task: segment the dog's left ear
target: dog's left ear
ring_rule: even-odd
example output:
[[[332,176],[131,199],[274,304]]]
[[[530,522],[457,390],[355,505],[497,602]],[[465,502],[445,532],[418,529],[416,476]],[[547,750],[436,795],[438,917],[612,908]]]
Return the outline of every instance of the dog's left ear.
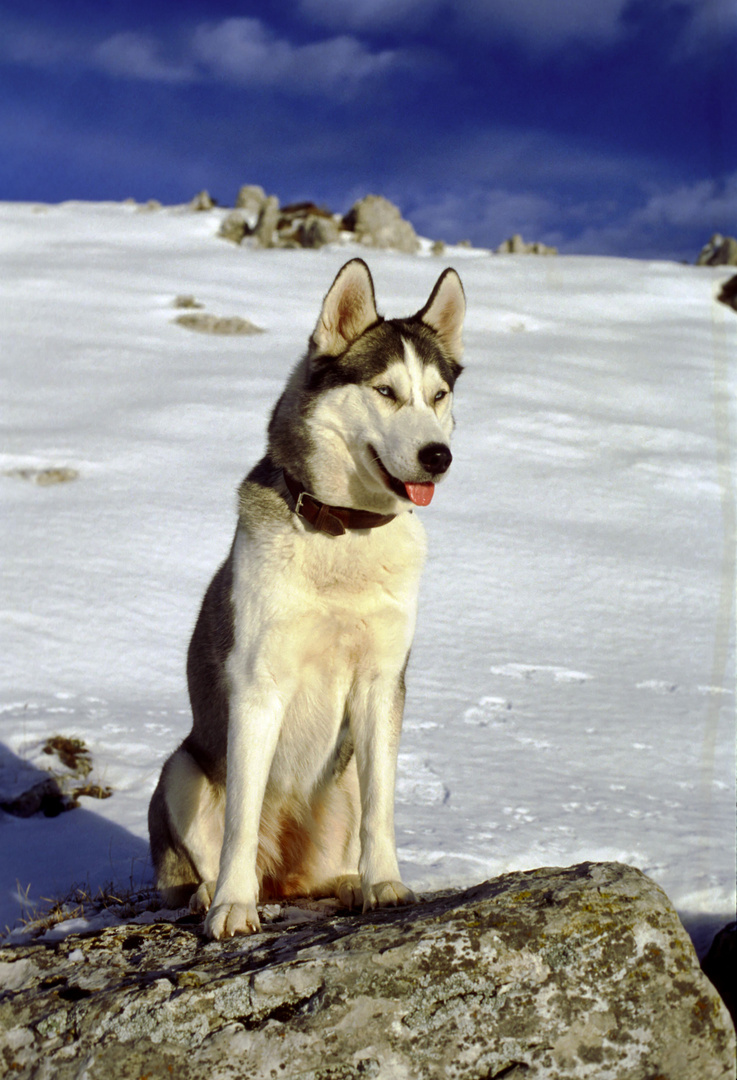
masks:
[[[370,326],[378,321],[373,283],[369,269],[364,261],[358,258],[347,262],[339,272],[325,298],[320,316],[311,338],[311,344],[319,355],[338,356]]]
[[[463,353],[462,328],[466,308],[464,291],[459,276],[454,269],[448,268],[440,276],[426,305],[415,316],[435,331],[452,359],[459,363]]]

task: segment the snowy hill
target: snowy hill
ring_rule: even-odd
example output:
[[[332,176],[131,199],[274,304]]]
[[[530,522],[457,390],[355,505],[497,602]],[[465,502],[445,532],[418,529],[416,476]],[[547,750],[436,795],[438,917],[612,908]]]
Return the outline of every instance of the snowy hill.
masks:
[[[231,540],[237,482],[262,451],[268,413],[314,324],[322,297],[344,260],[361,253],[372,266],[381,313],[402,316],[420,308],[444,265],[455,265],[467,291],[466,370],[457,387],[454,468],[423,517],[431,540],[411,669],[398,790],[398,843],[404,878],[415,889],[474,881],[509,870],[612,858],[637,865],[664,886],[699,944],[734,915],[734,665],[735,499],[734,456],[737,320],[714,296],[731,271],[601,258],[502,256],[451,248],[442,259],[338,246],[313,251],[252,251],[216,238],[222,212],[141,211],[127,204],[71,204],[49,207],[0,203],[0,361],[2,372],[1,520],[0,802],[51,760],[41,751],[48,736],[62,734],[85,740],[94,766],[90,778],[114,791],[106,801],[81,796],[82,809],[53,818],[0,815],[0,927],[14,923],[28,903],[84,885],[148,881],[146,809],[162,761],[189,728],[183,659],[202,593]],[[176,323],[175,297],[190,294],[206,314],[247,318],[266,332],[252,336],[197,333]],[[38,484],[48,468],[68,469],[66,482]]]

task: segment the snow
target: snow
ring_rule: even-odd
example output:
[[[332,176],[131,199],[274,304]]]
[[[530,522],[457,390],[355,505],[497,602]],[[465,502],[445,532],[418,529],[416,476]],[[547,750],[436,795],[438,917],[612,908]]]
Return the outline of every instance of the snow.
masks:
[[[53,818],[0,816],[0,928],[73,886],[139,888],[150,881],[145,812],[163,760],[189,729],[183,658],[204,588],[230,546],[237,482],[262,452],[267,415],[314,324],[323,294],[344,261],[358,253],[368,258],[383,313],[402,316],[422,306],[443,266],[456,265],[468,294],[466,370],[457,387],[453,469],[423,516],[430,538],[399,764],[396,833],[404,879],[417,889],[466,884],[511,870],[614,858],[640,867],[665,889],[700,948],[735,914],[734,672],[735,494],[733,437],[737,350],[735,314],[713,299],[731,271],[606,258],[499,256],[458,248],[442,259],[338,246],[315,251],[255,251],[217,238],[221,212],[142,211],[131,204],[0,204],[0,304],[3,436],[0,470],[2,576],[0,682],[0,797],[50,765],[44,741],[58,732],[85,740],[95,766],[89,779],[114,789],[109,800],[82,797],[82,808]],[[191,293],[211,314],[244,316],[266,331],[254,337],[203,335],[174,324],[174,297]],[[53,467],[76,469],[78,478],[44,487],[18,472]]]

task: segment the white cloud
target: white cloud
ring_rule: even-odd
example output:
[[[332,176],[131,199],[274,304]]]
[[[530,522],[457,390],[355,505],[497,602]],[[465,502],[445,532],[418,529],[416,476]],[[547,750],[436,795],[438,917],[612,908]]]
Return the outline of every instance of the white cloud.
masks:
[[[489,190],[478,189],[460,194],[449,193],[438,198],[420,202],[408,215],[420,234],[433,238],[440,237],[452,242],[468,239],[495,246],[519,231],[527,241],[547,240],[556,211],[555,205],[550,200],[535,193],[497,188]]]
[[[588,215],[589,223],[576,234],[569,228],[571,221],[563,222],[568,236],[567,249],[579,253],[596,253],[606,251],[616,254],[647,255],[655,251],[673,258],[695,258],[701,248],[715,232],[727,233],[734,232],[735,208],[737,204],[737,172],[721,180],[707,179],[654,191],[639,205],[630,210],[614,207],[607,221],[594,209]]]
[[[296,45],[275,35],[258,18],[230,18],[216,24],[202,24],[196,29],[192,43],[193,55],[210,73],[241,85],[256,85],[297,89],[301,92],[322,92],[353,87],[360,81],[410,64],[409,55],[398,50],[372,52],[355,37],[343,35],[308,44]]]
[[[671,225],[712,229],[729,230],[737,212],[737,172],[722,181],[711,179],[702,180],[690,185],[682,185],[669,191],[653,193],[636,218],[638,223],[645,226]]]
[[[556,51],[570,44],[607,47],[637,33],[638,12],[635,0],[299,0],[298,8],[303,18],[327,27],[369,32],[422,29],[439,15],[449,27],[485,40],[514,39],[530,52],[537,54]],[[648,0],[647,16],[663,13],[669,8],[679,8],[686,17],[686,28],[676,47],[677,58],[723,41],[725,36],[737,31],[737,3],[733,0]]]
[[[134,32],[124,32],[113,35],[94,47],[90,55],[94,66],[114,76],[159,82],[182,83],[196,79],[196,73],[191,64],[168,62],[160,57],[158,44],[152,39]]]
[[[665,4],[687,10],[689,17],[687,25],[675,48],[675,59],[682,61],[696,53],[715,47],[723,46],[729,39],[737,33],[737,3],[733,0],[661,0]]]
[[[624,32],[620,16],[631,0],[331,0],[300,0],[299,8],[303,16],[326,26],[366,30],[416,26],[421,27],[440,12],[448,22],[460,24],[466,32],[481,33],[486,37],[496,34],[517,37],[533,48],[555,49],[571,40],[610,42],[619,38]]]
[[[197,25],[189,34],[167,43],[136,31],[120,32],[99,41],[83,30],[75,35],[53,34],[30,25],[0,24],[0,58],[19,65],[53,69],[64,65],[71,70],[93,69],[116,78],[173,84],[202,81],[222,81],[241,86],[259,86],[308,94],[351,94],[364,81],[379,78],[392,71],[420,71],[425,65],[422,54],[405,49],[373,50],[356,37],[346,33],[301,45],[275,35],[260,19],[241,17]]]

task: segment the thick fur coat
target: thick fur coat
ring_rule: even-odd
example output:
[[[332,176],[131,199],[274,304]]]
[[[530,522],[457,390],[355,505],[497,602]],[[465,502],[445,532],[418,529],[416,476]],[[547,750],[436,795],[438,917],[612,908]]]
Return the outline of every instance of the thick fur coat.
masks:
[[[159,887],[169,904],[186,903],[206,915],[205,932],[214,939],[259,930],[257,902],[271,898],[336,896],[347,906],[373,907],[412,902],[413,894],[401,881],[396,854],[393,817],[396,764],[405,694],[404,678],[415,627],[419,581],[425,552],[424,530],[412,507],[426,505],[449,468],[453,386],[460,370],[464,292],[454,270],[442,274],[424,308],[406,320],[384,320],[377,314],[371,274],[358,258],[344,265],[327,295],[305,357],[296,365],[270,419],[267,453],[241,484],[237,527],[230,553],[207,590],[190,644],[187,671],[194,727],[165,765],[149,809],[151,848]],[[338,535],[322,529],[321,523],[337,507],[348,525]],[[317,525],[304,518],[298,490],[323,509]]]

